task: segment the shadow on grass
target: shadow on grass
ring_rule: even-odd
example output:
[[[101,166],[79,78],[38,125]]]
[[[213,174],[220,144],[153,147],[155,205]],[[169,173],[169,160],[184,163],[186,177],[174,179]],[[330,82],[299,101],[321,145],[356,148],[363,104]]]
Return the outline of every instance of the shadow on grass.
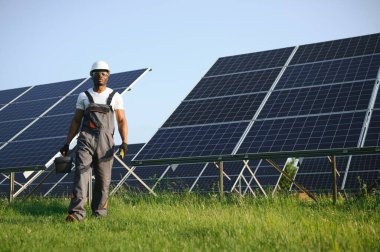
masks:
[[[49,199],[43,198],[45,199],[32,199],[24,201],[17,201],[8,206],[18,213],[25,215],[40,216],[51,216],[55,215],[60,216],[64,213],[66,213],[68,209],[68,202],[64,200],[53,199]]]

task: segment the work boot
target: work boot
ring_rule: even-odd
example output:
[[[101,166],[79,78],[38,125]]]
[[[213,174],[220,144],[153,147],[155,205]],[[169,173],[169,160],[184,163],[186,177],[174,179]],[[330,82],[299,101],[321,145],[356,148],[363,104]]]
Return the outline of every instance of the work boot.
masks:
[[[78,217],[76,215],[72,214],[68,214],[66,218],[65,219],[66,222],[78,222],[80,221]]]

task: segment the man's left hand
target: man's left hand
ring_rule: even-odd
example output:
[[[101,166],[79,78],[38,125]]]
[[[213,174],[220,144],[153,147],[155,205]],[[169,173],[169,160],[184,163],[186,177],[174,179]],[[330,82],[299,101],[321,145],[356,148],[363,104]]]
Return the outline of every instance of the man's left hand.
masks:
[[[126,154],[127,154],[128,150],[127,144],[126,143],[122,143],[119,148],[119,155],[121,156],[122,160]]]

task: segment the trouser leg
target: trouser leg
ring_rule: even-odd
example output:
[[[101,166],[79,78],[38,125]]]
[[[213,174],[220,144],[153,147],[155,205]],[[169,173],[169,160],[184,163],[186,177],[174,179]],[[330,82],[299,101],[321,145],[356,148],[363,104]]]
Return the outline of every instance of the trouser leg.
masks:
[[[91,206],[94,215],[107,216],[107,206],[109,194],[109,188],[111,180],[111,175],[113,160],[113,142],[112,135],[110,136],[104,134],[99,136],[98,148],[97,155],[97,159],[94,163],[94,167],[95,183],[93,193],[93,198]]]
[[[95,182],[93,193],[93,198],[91,206],[92,210],[94,214],[103,216],[107,215],[107,205],[109,194],[109,188],[111,180],[111,172],[113,160],[111,160],[104,162],[100,162],[96,168],[94,168]]]
[[[76,167],[75,171],[73,192],[72,197],[69,208],[69,213],[74,215],[80,220],[84,219],[86,215],[85,209],[85,205],[88,192],[88,184],[90,177],[90,172],[92,160],[93,151],[85,144],[79,139],[78,142],[78,149],[76,157]],[[87,143],[91,141],[87,141]]]

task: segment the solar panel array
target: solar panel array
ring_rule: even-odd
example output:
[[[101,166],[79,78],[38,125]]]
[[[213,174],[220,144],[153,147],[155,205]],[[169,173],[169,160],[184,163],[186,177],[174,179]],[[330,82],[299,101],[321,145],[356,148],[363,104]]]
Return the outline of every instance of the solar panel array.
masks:
[[[59,149],[65,142],[69,126],[74,113],[76,100],[79,93],[92,87],[93,83],[90,79],[78,79],[74,80],[14,89],[0,91],[0,172],[8,172],[12,171],[21,172],[26,170],[43,169],[50,164],[49,161],[58,153]],[[121,73],[111,74],[109,79],[108,86],[122,93],[128,88],[141,76],[149,69],[142,69]],[[58,183],[53,190],[59,192],[66,190],[71,189],[72,177],[68,176],[63,179],[62,184]],[[4,174],[0,174],[0,194],[6,194],[9,190],[9,185],[8,176]],[[61,179],[62,175],[53,175],[47,183],[42,186],[42,192],[48,192],[51,185]],[[16,173],[15,180],[16,191],[29,181],[20,173]],[[34,185],[39,182],[47,174],[44,173],[34,181]]]
[[[376,79],[378,75],[380,63],[380,33],[364,36],[241,55],[220,58],[211,68],[137,156],[132,160],[137,164],[146,164],[153,161],[168,160],[176,158],[220,156],[234,154],[312,150],[359,147],[363,134],[363,126],[367,118],[371,97],[376,96]],[[365,143],[369,146],[379,146],[379,134],[378,111],[374,111],[367,136],[375,135]]]
[[[71,119],[75,111],[75,102],[79,93],[93,86],[92,79],[79,79],[63,82],[34,86],[0,111],[0,128],[2,131],[0,138],[0,171],[4,170],[17,169],[25,170],[44,167],[51,158],[57,153],[59,149],[65,142]],[[128,88],[132,83],[144,73],[148,69],[142,69],[123,73],[111,74],[108,83],[109,87],[121,92]],[[17,91],[10,91],[6,90],[1,92],[13,93],[15,96],[26,89],[17,89]]]

